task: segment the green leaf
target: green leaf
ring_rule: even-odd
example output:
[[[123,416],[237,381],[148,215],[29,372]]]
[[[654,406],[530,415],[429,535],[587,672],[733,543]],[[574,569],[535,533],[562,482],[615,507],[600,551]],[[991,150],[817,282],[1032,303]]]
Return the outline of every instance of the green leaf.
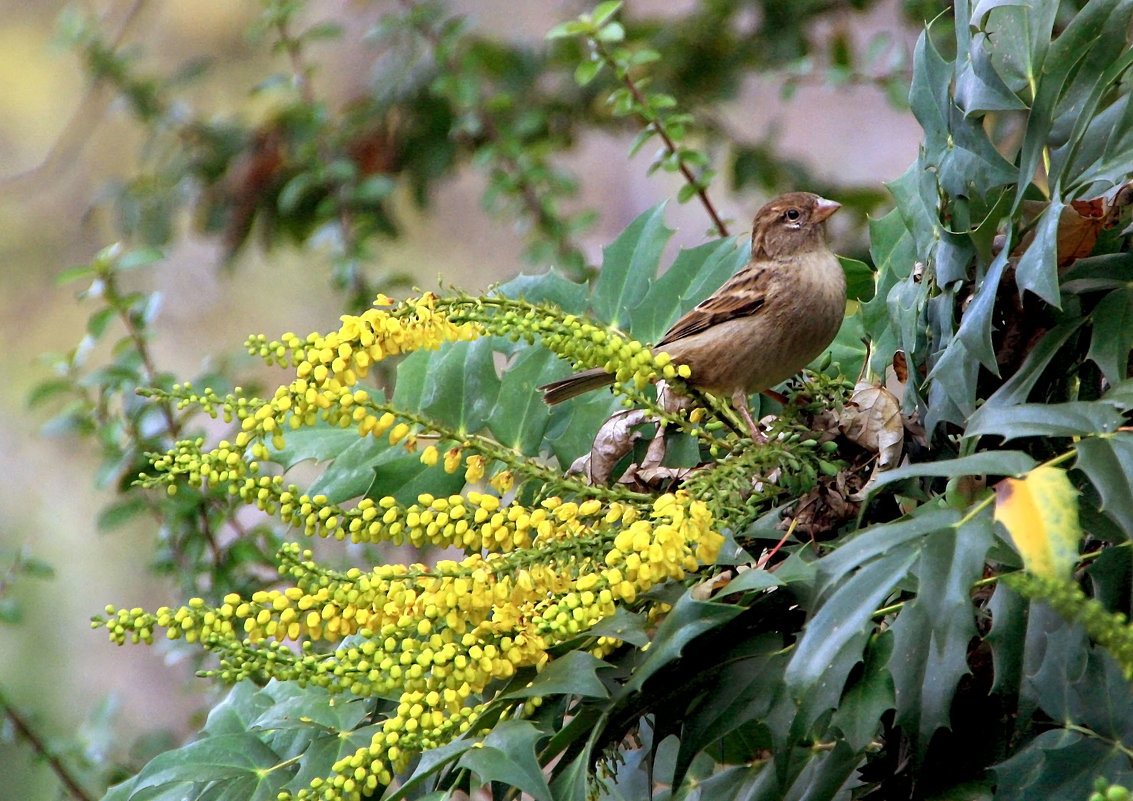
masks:
[[[679,658],[686,645],[695,638],[706,632],[724,625],[743,611],[735,606],[695,600],[686,592],[679,599],[659,627],[642,662],[622,689],[625,694],[639,691],[647,680],[656,672]]]
[[[94,277],[96,273],[94,266],[90,264],[82,264],[60,271],[55,277],[55,283],[60,286],[66,283],[82,278]]]
[[[108,532],[126,525],[148,511],[148,506],[141,498],[127,495],[100,510],[97,519],[97,529],[101,532]]]
[[[313,686],[301,687],[291,682],[272,680],[259,693],[274,702],[256,717],[248,728],[256,730],[276,730],[292,728],[320,728],[335,734],[353,730],[371,713],[372,700],[344,694],[332,695],[322,688]]]
[[[613,666],[584,651],[570,651],[562,656],[554,659],[525,687],[508,693],[508,698],[522,698],[555,695],[569,695],[598,698],[609,698],[609,692],[597,675],[598,670],[614,668]]]
[[[459,492],[465,483],[462,470],[454,474],[446,474],[441,463],[432,466],[424,465],[417,453],[406,453],[399,448],[391,448],[372,464],[372,481],[366,492],[369,497],[376,498],[392,495],[400,504],[414,504],[421,494],[428,493],[437,496],[443,496]]]
[[[1072,402],[1045,404],[1022,404],[1014,406],[982,406],[971,418],[965,437],[996,435],[1008,440],[1031,436],[1055,437],[1082,436],[1116,431],[1125,421],[1121,412],[1112,405],[1101,401],[1076,401]]]
[[[1023,679],[1023,667],[1028,604],[1004,582],[998,582],[988,606],[992,624],[990,630],[984,639],[991,649],[994,672],[993,692],[1011,696],[1017,693]]]
[[[839,256],[839,260],[846,275],[847,289],[847,298],[851,300],[868,301],[874,297],[877,275],[871,267],[862,261],[846,257]]]
[[[468,342],[459,342],[448,344],[432,355],[419,398],[410,407],[453,427],[462,433],[475,433],[483,428],[499,394],[500,380],[496,373],[491,339],[486,338]]]
[[[1066,728],[1041,733],[1011,758],[993,768],[996,778],[995,801],[1034,801],[1038,799],[1087,799],[1093,790],[1094,779],[1099,776],[1124,785],[1133,784],[1133,773],[1129,769],[1129,760],[1119,743],[1109,743]]]
[[[1060,298],[1057,262],[1057,237],[1059,221],[1064,205],[1056,194],[1036,222],[1034,230],[1034,238],[1018,261],[1016,267],[1016,279],[1020,291],[1029,290],[1053,306],[1060,307]]]
[[[551,351],[541,348],[523,349],[503,375],[497,399],[486,422],[488,428],[499,443],[529,456],[538,456],[543,444],[544,434],[551,419],[550,411],[535,388],[546,381],[552,373],[552,366],[559,362]]]
[[[268,695],[261,693],[259,688],[249,682],[237,683],[210,711],[203,730],[211,736],[230,734],[240,734],[249,731],[253,721],[274,703],[273,699]]]
[[[362,441],[355,428],[344,429],[332,426],[321,420],[312,426],[305,426],[296,430],[285,429],[283,433],[285,441],[284,448],[277,450],[271,449],[271,460],[287,469],[305,460],[312,460],[319,462],[335,459],[348,447]]]
[[[1078,317],[1070,317],[1051,328],[1030,351],[1019,368],[985,403],[985,407],[1001,407],[1025,402],[1061,349],[1084,323],[1086,318]]]
[[[135,792],[177,782],[207,782],[234,778],[251,779],[259,787],[259,772],[275,766],[279,761],[279,757],[254,734],[245,732],[206,737],[177,749],[163,753],[148,763],[139,774]],[[288,776],[280,770],[277,777],[280,787]]]
[[[1074,466],[1083,471],[1098,491],[1102,499],[1101,510],[1117,523],[1129,538],[1133,539],[1133,433],[1121,431],[1110,437],[1086,437],[1077,444],[1077,460]]]
[[[605,323],[624,327],[629,323],[629,311],[642,300],[656,274],[661,254],[673,231],[665,226],[663,218],[664,203],[643,213],[632,222],[612,244],[604,248],[603,266],[592,291],[591,305],[597,318]]]
[[[879,474],[874,488],[909,478],[926,476],[951,478],[961,476],[989,475],[1004,476],[1016,476],[1024,474],[1034,468],[1038,464],[1032,457],[1021,451],[1002,450],[1004,451],[985,451],[958,458],[905,465]]]
[[[152,247],[140,247],[128,251],[117,260],[115,266],[118,271],[128,271],[146,268],[164,259],[164,252],[160,248]]]
[[[102,337],[108,324],[116,318],[117,313],[117,309],[110,307],[105,307],[96,311],[88,318],[87,325],[87,331],[90,336],[96,340]]]
[[[556,270],[552,270],[538,275],[521,274],[495,288],[495,292],[507,298],[522,299],[532,303],[552,303],[568,313],[581,314],[587,309],[589,301],[589,287],[585,284],[571,281]]]
[[[987,272],[974,293],[962,317],[956,336],[965,346],[971,357],[975,358],[986,368],[998,376],[999,371],[992,339],[992,322],[999,285],[1008,261],[1006,250],[998,255],[989,266]]]
[[[776,587],[785,586],[783,582],[773,574],[763,569],[750,569],[742,572],[733,579],[718,592],[717,596],[722,597],[741,592],[760,591]]]
[[[590,59],[581,62],[576,68],[574,75],[576,83],[580,86],[586,86],[598,75],[604,66],[604,62],[598,59]]]
[[[650,636],[646,629],[646,622],[642,616],[630,612],[620,605],[613,615],[602,619],[588,630],[588,634],[597,637],[608,637],[625,642],[640,648],[650,642]]]
[[[592,18],[594,26],[601,26],[607,22],[623,5],[622,0],[606,0],[599,4],[592,13]]]
[[[439,747],[428,750],[422,753],[415,766],[411,775],[403,780],[399,788],[386,799],[386,801],[397,801],[408,797],[421,798],[421,796],[414,794],[430,777],[461,757],[464,753],[476,746],[474,741],[467,739],[458,739]]]
[[[675,768],[674,779],[680,781],[696,754],[753,721],[762,722],[767,716],[779,687],[786,658],[782,651],[780,637],[772,635],[753,635],[722,659],[720,671],[712,677],[711,691],[685,712],[680,738],[680,748]]]
[[[793,697],[801,700],[815,691],[815,685],[836,682],[839,677],[831,675],[830,669],[833,663],[845,660],[843,652],[852,642],[856,643],[873,628],[872,616],[902,579],[916,558],[916,551],[908,548],[891,550],[862,568],[836,588],[808,621],[784,675],[784,679]],[[843,688],[840,684],[835,691],[840,693]],[[859,650],[853,661],[859,661]]]
[[[894,646],[892,632],[884,631],[873,635],[867,648],[861,672],[842,697],[832,716],[830,725],[841,732],[854,752],[861,752],[876,740],[883,715],[896,705],[893,680],[887,667],[891,659]]]
[[[634,305],[629,314],[629,329],[634,338],[644,342],[655,343],[678,318],[717,289],[747,262],[747,253],[736,247],[733,239],[722,239],[690,249],[682,249],[673,263],[651,286],[640,302]]]
[[[1090,316],[1092,323],[1091,338],[1087,357],[1095,363],[1111,385],[1121,382],[1127,377],[1130,352],[1133,347],[1133,286],[1127,286],[1109,293],[1097,304]]]
[[[819,594],[824,595],[842,584],[849,572],[887,553],[896,551],[916,540],[953,526],[962,516],[954,509],[926,505],[918,508],[917,513],[905,519],[886,524],[872,526],[858,531],[852,540],[843,544],[832,553],[817,561],[816,565],[819,575]]]
[[[906,604],[891,627],[893,635],[893,651],[888,666],[894,685],[898,723],[912,740],[918,763],[937,728],[950,728],[951,705],[958,684],[969,672],[967,658],[969,642],[977,635],[971,597],[971,584],[982,576],[986,555],[994,539],[989,515],[984,513],[963,525],[942,530],[922,539],[919,559],[911,574],[917,578],[917,597]]]
[[[536,743],[544,736],[530,722],[521,720],[508,720],[494,726],[483,742],[482,747],[473,747],[463,753],[458,764],[474,772],[485,781],[498,782],[507,787],[519,789],[539,801],[551,801],[551,793],[535,752]]]

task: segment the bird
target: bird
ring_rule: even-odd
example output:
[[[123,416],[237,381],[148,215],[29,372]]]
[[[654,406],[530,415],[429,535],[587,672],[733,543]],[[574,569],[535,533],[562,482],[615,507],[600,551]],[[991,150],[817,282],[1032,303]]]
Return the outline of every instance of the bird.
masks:
[[[750,261],[712,294],[679,319],[652,348],[654,353],[668,353],[673,363],[687,365],[691,372],[688,382],[698,389],[729,397],[754,439],[763,440],[747,406],[748,395],[769,390],[798,372],[827,348],[838,332],[845,314],[846,294],[845,274],[839,261],[827,245],[825,223],[842,205],[809,192],[791,192],[773,199],[760,208],[753,219]],[[601,368],[592,368],[539,387],[547,404],[554,405],[587,392],[615,383],[615,375]]]

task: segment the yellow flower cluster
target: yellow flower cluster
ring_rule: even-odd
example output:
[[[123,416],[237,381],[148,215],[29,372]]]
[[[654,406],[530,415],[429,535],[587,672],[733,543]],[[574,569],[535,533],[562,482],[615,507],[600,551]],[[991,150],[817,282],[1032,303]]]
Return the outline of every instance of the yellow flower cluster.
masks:
[[[533,309],[506,308],[506,301],[500,300],[507,310],[476,321],[488,332],[517,339],[538,340],[550,349],[581,367],[601,367],[615,374],[616,380],[621,383],[632,382],[639,391],[651,381],[662,378],[670,381],[677,378],[686,379],[692,374],[687,365],[673,365],[669,354],[663,352],[655,354],[642,343],[625,337],[616,331],[595,325],[573,315],[562,317],[556,312],[547,309],[545,314]]]
[[[516,504],[501,508],[496,497],[479,494],[441,499],[425,496],[394,519],[427,538],[430,525],[454,533],[461,522],[481,523],[463,528],[473,548],[487,547],[487,538],[507,552],[474,553],[459,562],[448,560],[432,565],[383,565],[366,572],[356,569],[340,574],[320,568],[294,545],[284,546],[280,569],[296,584],[282,590],[261,591],[246,600],[232,593],[216,608],[197,598],[179,609],[161,608],[156,613],[108,608],[105,625],[113,641],[152,641],[154,629],[165,628],[168,637],[198,642],[222,653],[222,676],[236,681],[255,672],[370,696],[400,693],[400,706],[369,746],[338,765],[341,770],[322,790],[330,798],[358,798],[363,790],[389,781],[390,771],[403,769],[413,754],[451,739],[472,725],[477,705],[491,682],[511,677],[520,668],[540,669],[549,659],[548,649],[614,613],[617,602],[631,602],[653,585],[713,560],[724,538],[714,531],[706,505],[681,492],[660,496],[645,517],[631,505],[586,500],[580,503],[553,498],[533,509]],[[321,657],[312,651],[315,640],[338,642],[354,633],[362,638]],[[278,644],[303,640],[302,655]],[[380,510],[382,502],[365,508]]]
[[[267,448],[257,439],[270,439],[275,447],[283,448],[283,429],[313,425],[319,416],[340,427],[356,426],[360,436],[384,437],[388,431],[392,442],[400,441],[410,433],[405,423],[397,423],[394,414],[374,414],[367,391],[353,389],[368,373],[372,365],[392,355],[417,350],[436,350],[442,343],[475,339],[483,334],[483,328],[475,322],[455,323],[436,309],[436,296],[429,292],[404,302],[392,312],[382,308],[392,302],[384,296],[379,296],[374,307],[359,315],[343,315],[339,330],[325,335],[314,333],[303,339],[291,333],[270,344],[262,336],[248,339],[248,350],[273,363],[288,364],[295,368],[295,378],[289,385],[279,387],[271,400],[241,413],[242,431],[236,438],[236,447],[243,448],[254,442],[253,456],[258,459],[268,458]]]

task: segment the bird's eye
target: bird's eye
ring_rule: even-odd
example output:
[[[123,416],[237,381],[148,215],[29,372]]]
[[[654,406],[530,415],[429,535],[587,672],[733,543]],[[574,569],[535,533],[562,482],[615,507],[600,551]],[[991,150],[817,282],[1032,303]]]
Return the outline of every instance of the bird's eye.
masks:
[[[785,212],[784,217],[787,220],[792,221],[796,221],[800,218],[800,213],[796,208],[792,208]]]

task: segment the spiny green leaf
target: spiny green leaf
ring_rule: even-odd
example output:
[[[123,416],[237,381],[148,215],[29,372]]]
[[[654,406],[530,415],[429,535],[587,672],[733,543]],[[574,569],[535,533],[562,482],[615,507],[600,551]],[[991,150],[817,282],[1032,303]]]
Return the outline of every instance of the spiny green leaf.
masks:
[[[746,263],[747,257],[743,250],[736,247],[734,240],[724,239],[681,251],[670,267],[651,286],[641,301],[629,311],[630,331],[635,338],[645,342],[656,342],[676,319],[713,292]]]
[[[638,692],[647,680],[655,673],[679,657],[686,646],[697,636],[727,623],[742,611],[738,607],[718,603],[697,601],[687,594],[682,595],[658,628],[643,662],[637,668],[622,690],[626,693]]]
[[[602,269],[594,285],[591,302],[595,315],[603,322],[624,327],[629,323],[629,311],[642,300],[656,274],[662,250],[674,231],[665,227],[663,217],[664,203],[643,213],[631,223],[613,243],[605,248]]]
[[[544,404],[535,388],[548,379],[553,364],[557,364],[557,359],[550,351],[541,348],[523,349],[502,376],[498,396],[487,420],[487,426],[498,442],[521,453],[532,456],[538,455],[543,444],[545,431],[551,418],[548,407]]]
[[[1089,402],[1080,401],[1048,404],[1022,404],[1014,406],[982,406],[972,417],[965,436],[970,437],[996,435],[1008,440],[1031,436],[1057,437],[1082,436],[1116,431],[1125,421],[1121,412],[1109,403],[1099,401]]]
[[[1097,305],[1091,314],[1092,326],[1091,338],[1087,358],[1095,362],[1110,384],[1117,384],[1127,377],[1130,352],[1133,347],[1133,286],[1128,285],[1106,295]]]
[[[929,476],[948,477],[983,475],[1016,476],[1028,472],[1038,464],[1032,457],[1021,451],[1002,450],[980,452],[963,457],[905,465],[879,474],[874,487],[913,477]]]
[[[605,686],[597,676],[597,672],[603,669],[610,670],[614,667],[585,651],[570,651],[562,656],[552,660],[527,686],[508,693],[508,698],[542,697],[552,695],[568,695],[598,698],[608,698],[609,693]]]
[[[233,778],[257,778],[258,772],[279,763],[279,757],[254,734],[245,732],[207,737],[156,757],[140,772],[135,792],[148,788],[176,782],[207,782]],[[281,785],[288,776],[280,770]]]
[[[1128,537],[1133,538],[1133,433],[1121,431],[1110,437],[1087,437],[1077,444],[1077,460],[1075,466],[1083,471],[1097,489],[1102,499],[1101,509],[1118,524]]]
[[[431,355],[430,364],[416,409],[425,414],[451,426],[463,433],[475,433],[482,429],[498,397],[501,382],[495,371],[492,339],[480,339],[475,341],[451,343]]]
[[[842,651],[850,642],[869,632],[872,616],[905,575],[916,558],[916,550],[907,547],[892,549],[860,569],[833,591],[807,623],[783,678],[795,699],[802,699],[813,690],[815,684],[831,678],[828,672],[832,664],[839,659]]]
[[[1057,268],[1058,232],[1059,221],[1064,205],[1056,195],[1043,212],[1034,229],[1034,238],[1018,261],[1016,268],[1016,278],[1020,291],[1029,290],[1053,306],[1060,307],[1060,298]]]
[[[537,275],[521,274],[497,287],[495,291],[505,297],[525,300],[531,303],[553,303],[567,313],[581,314],[588,307],[588,285],[572,281],[554,269]]]
[[[983,573],[985,557],[994,539],[989,516],[985,513],[960,526],[942,530],[921,540],[919,561],[910,573],[917,579],[917,596],[905,605],[891,626],[894,640],[889,669],[894,684],[898,722],[913,741],[917,761],[924,754],[934,733],[940,728],[949,728],[951,703],[960,680],[969,673],[967,655],[969,642],[976,636],[975,616],[971,601],[971,586]]]
[[[540,801],[551,801],[551,793],[535,753],[535,745],[544,735],[529,722],[521,720],[508,720],[494,726],[483,742],[483,746],[470,748],[461,755],[458,765],[473,771],[485,781],[498,782],[505,786],[518,789]]]

